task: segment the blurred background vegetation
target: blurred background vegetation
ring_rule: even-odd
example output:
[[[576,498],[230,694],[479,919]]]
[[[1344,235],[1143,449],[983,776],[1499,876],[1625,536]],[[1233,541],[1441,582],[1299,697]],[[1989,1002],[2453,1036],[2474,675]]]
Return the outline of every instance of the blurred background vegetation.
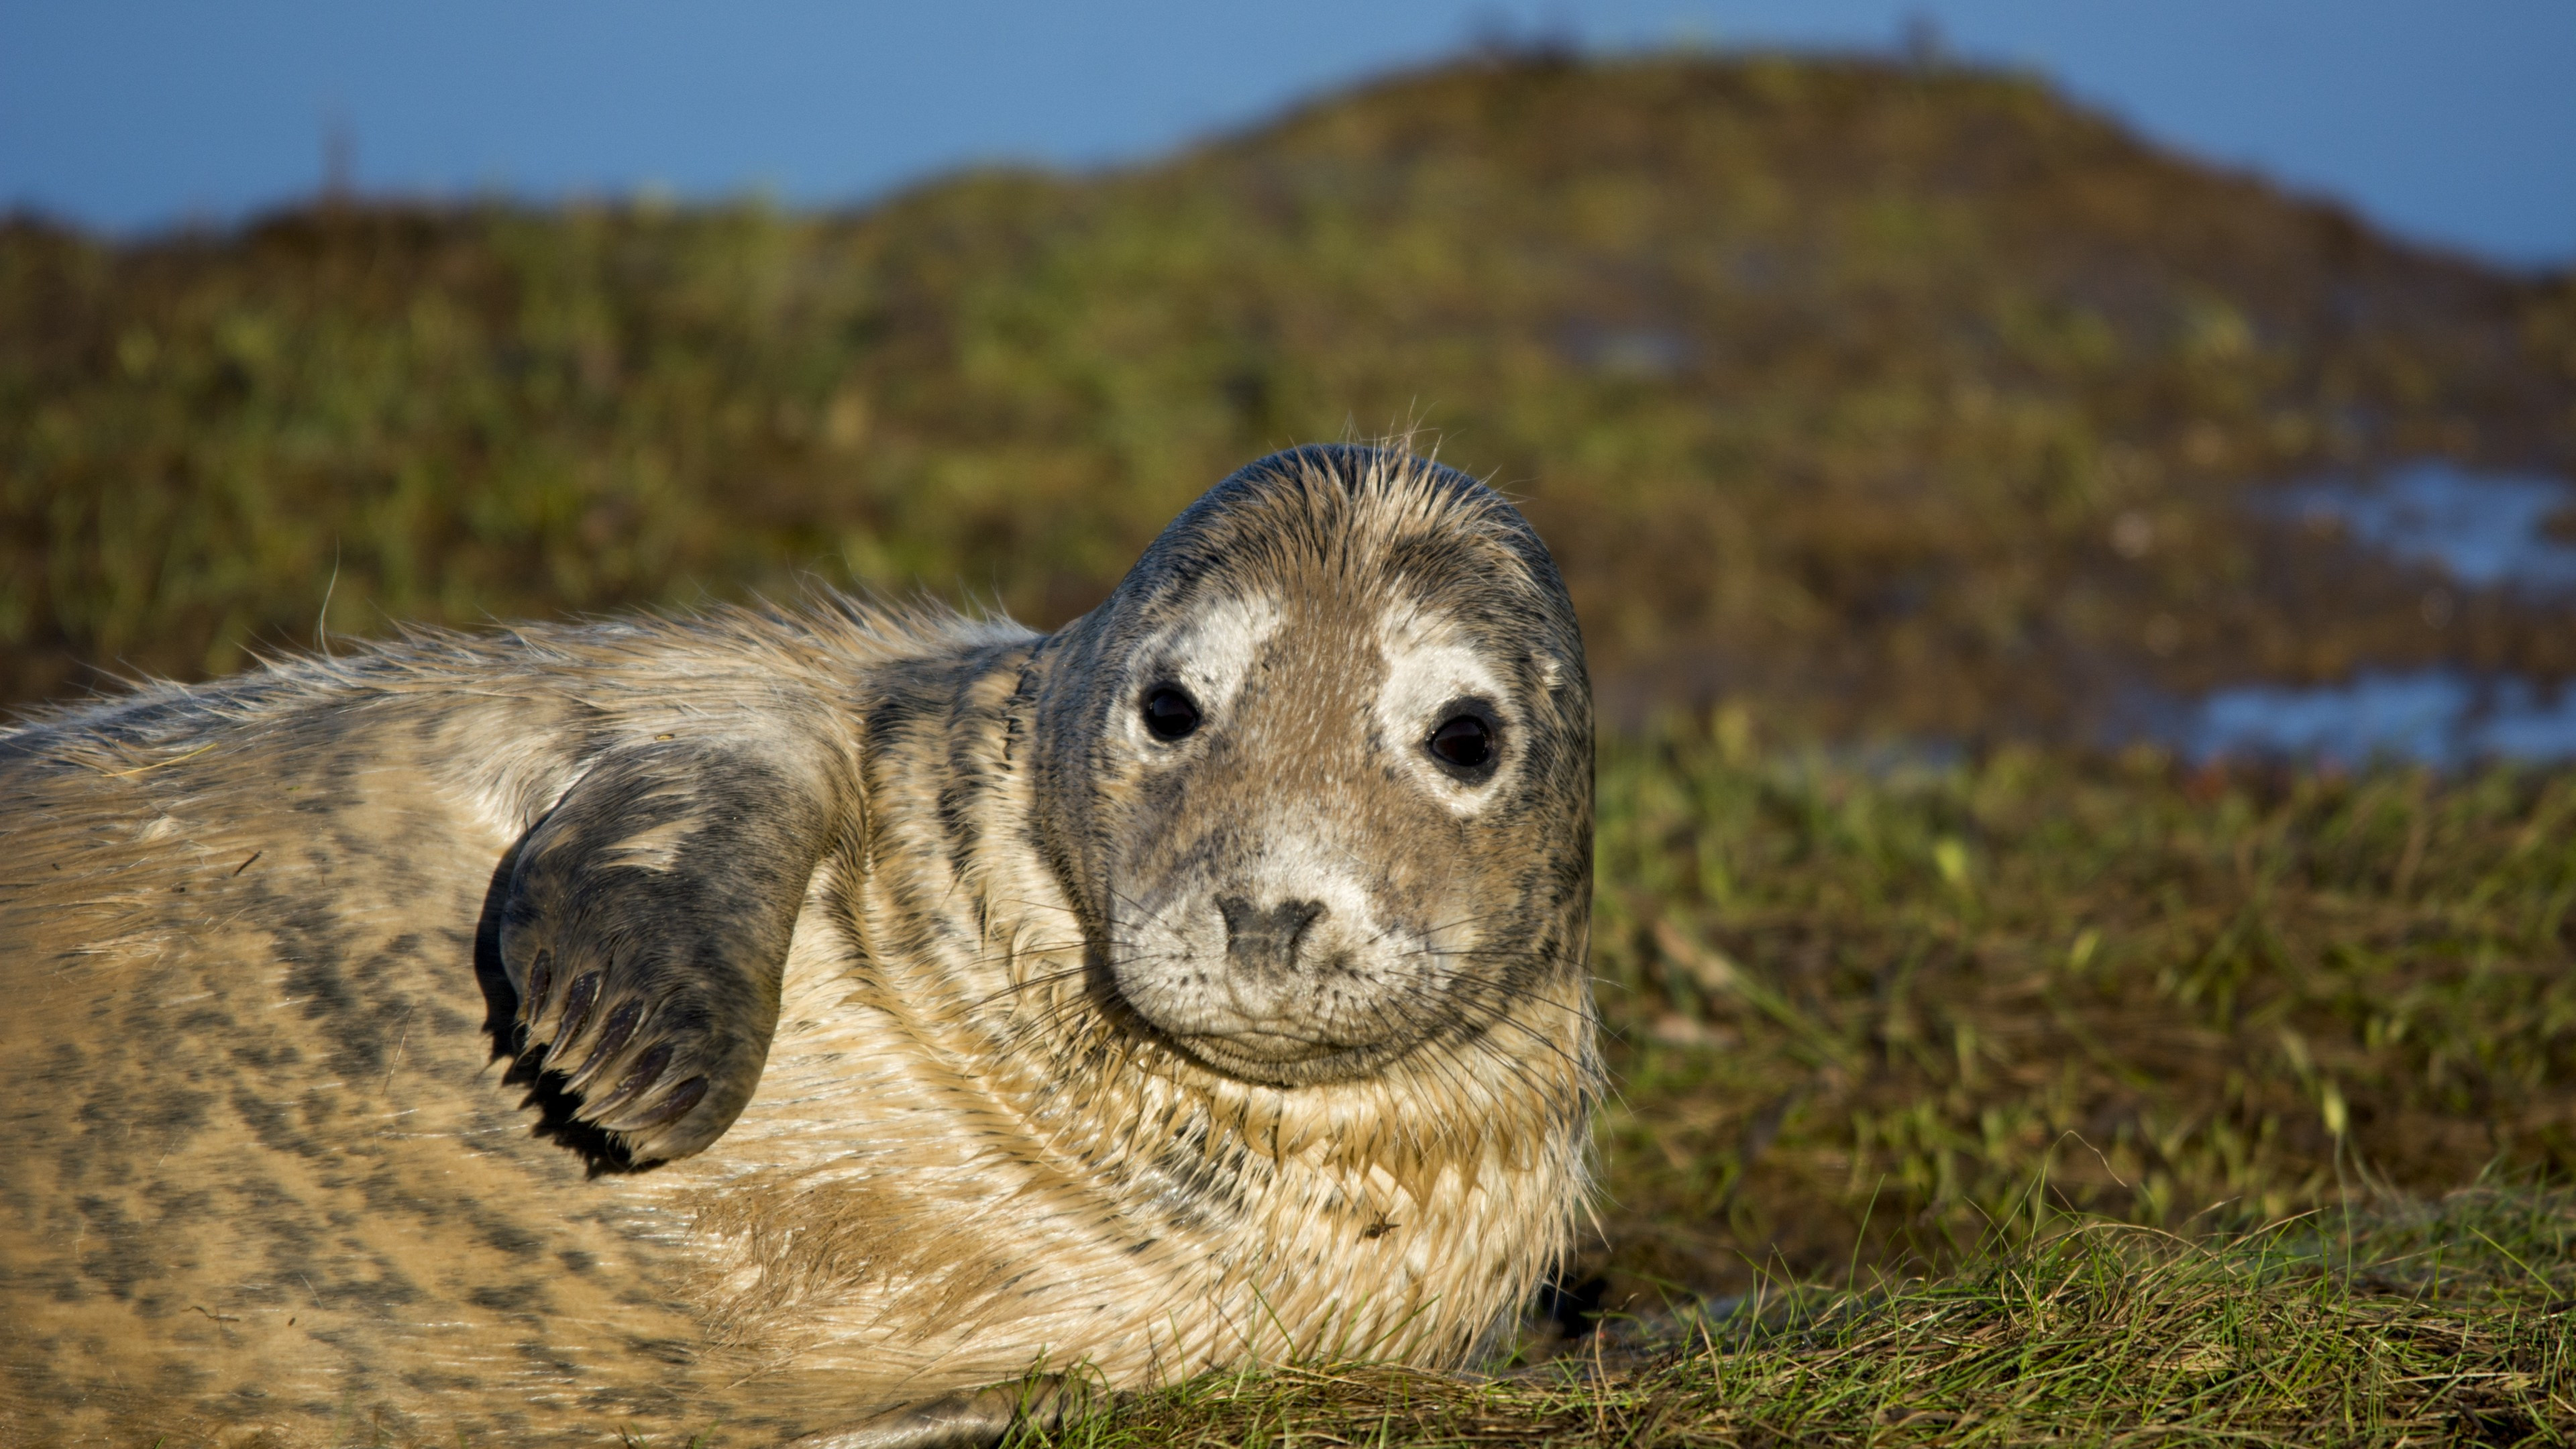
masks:
[[[1388,80],[1144,168],[1083,178],[1001,171],[948,178],[850,216],[626,204],[424,208],[327,199],[237,230],[113,243],[25,218],[0,226],[0,703],[72,699],[132,672],[203,678],[330,634],[793,592],[803,581],[984,599],[1046,627],[1091,606],[1174,511],[1236,465],[1288,443],[1402,431],[1523,500],[1576,591],[1608,714],[1597,957],[1623,1087],[1604,1124],[1610,1198],[1584,1267],[1617,1302],[1660,1282],[1724,1293],[1766,1265],[1808,1274],[1940,1261],[2015,1217],[2026,1198],[2167,1226],[2254,1221],[2326,1202],[2576,1171],[2576,776],[2505,767],[2472,777],[2191,767],[2151,747],[2093,751],[2128,694],[2435,664],[2550,681],[2576,671],[2564,605],[2356,549],[2335,528],[2247,506],[2277,482],[2419,458],[2576,474],[2576,277],[2513,275],[2385,240],[2344,212],[2158,151],[2019,75],[1862,60],[1688,54],[1590,61],[1495,55]],[[1864,739],[1953,741],[1956,764],[1887,767],[1811,745]]]
[[[1503,56],[1396,79],[1142,169],[1080,180],[1017,172],[958,176],[850,217],[622,206],[428,209],[322,203],[235,231],[115,245],[22,219],[0,235],[0,695],[27,702],[94,685],[98,669],[204,676],[329,630],[365,635],[398,618],[463,622],[792,589],[795,579],[984,596],[1045,627],[1088,607],[1178,506],[1250,456],[1289,443],[1406,429],[1525,501],[1575,586],[1607,699],[1623,717],[1727,694],[1832,733],[2052,734],[2087,723],[2109,678],[2145,677],[2174,690],[2444,658],[2554,678],[2576,665],[2576,636],[2503,594],[2470,596],[2439,629],[2417,607],[2428,579],[2356,560],[2335,538],[2247,521],[2247,481],[2431,453],[2483,464],[2576,465],[2576,281],[2512,277],[2383,241],[2347,214],[2162,154],[2023,77],[1876,62],[1680,56],[1592,62]]]

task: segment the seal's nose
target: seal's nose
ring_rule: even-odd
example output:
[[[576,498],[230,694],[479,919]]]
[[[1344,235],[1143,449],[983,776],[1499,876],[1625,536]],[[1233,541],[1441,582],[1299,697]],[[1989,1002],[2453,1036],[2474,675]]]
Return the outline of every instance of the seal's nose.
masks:
[[[1229,960],[1242,968],[1261,975],[1280,974],[1293,970],[1301,943],[1314,923],[1327,913],[1323,903],[1312,900],[1288,900],[1262,910],[1241,897],[1224,896],[1215,901],[1227,929]]]

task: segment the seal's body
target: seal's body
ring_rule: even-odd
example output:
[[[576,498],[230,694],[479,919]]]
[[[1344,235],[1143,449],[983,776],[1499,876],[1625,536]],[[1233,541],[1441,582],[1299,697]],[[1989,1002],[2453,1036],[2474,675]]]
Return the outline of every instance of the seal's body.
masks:
[[[1178,519],[1103,607],[1052,636],[954,617],[833,609],[428,637],[193,688],[162,686],[0,735],[0,1100],[0,1441],[567,1441],[721,1426],[725,1441],[927,1442],[999,1428],[991,1385],[1037,1371],[1129,1386],[1298,1353],[1455,1362],[1505,1321],[1562,1249],[1585,1187],[1585,1111],[1599,1078],[1586,978],[1591,722],[1578,633],[1552,565],[1517,513],[1463,475],[1373,449],[1307,449],[1254,464]]]

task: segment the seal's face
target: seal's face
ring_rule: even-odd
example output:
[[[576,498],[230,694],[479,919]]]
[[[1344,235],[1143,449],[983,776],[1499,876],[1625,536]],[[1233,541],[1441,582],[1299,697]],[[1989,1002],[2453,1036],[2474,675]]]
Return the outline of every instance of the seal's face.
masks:
[[[1072,873],[1094,912],[1105,979],[1136,1017],[1201,1063],[1246,1080],[1291,1087],[1368,1075],[1427,1046],[1508,1031],[1518,1003],[1580,964],[1590,831],[1590,717],[1578,635],[1551,566],[1509,505],[1458,474],[1372,450],[1308,450],[1247,469],[1174,525],[1099,616],[1077,727],[1091,785]]]

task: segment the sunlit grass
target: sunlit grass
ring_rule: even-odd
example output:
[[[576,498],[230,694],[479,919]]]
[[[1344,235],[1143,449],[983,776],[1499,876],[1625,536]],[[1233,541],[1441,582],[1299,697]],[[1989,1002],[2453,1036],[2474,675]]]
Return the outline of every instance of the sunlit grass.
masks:
[[[1569,1354],[1518,1374],[1442,1377],[1353,1364],[1206,1377],[1174,1390],[1119,1400],[1106,1415],[1015,1441],[1027,1445],[1534,1445],[2124,1443],[2347,1445],[2562,1443],[2576,1422],[2576,1319],[2567,1254],[2576,1208],[2564,1195],[2477,1192],[2385,1216],[2326,1214],[2230,1238],[2192,1242],[2141,1229],[2067,1223],[2022,1244],[1996,1246],[1949,1275],[1822,1293],[1784,1281],[1723,1317],[1625,1334],[1616,1350]]]

